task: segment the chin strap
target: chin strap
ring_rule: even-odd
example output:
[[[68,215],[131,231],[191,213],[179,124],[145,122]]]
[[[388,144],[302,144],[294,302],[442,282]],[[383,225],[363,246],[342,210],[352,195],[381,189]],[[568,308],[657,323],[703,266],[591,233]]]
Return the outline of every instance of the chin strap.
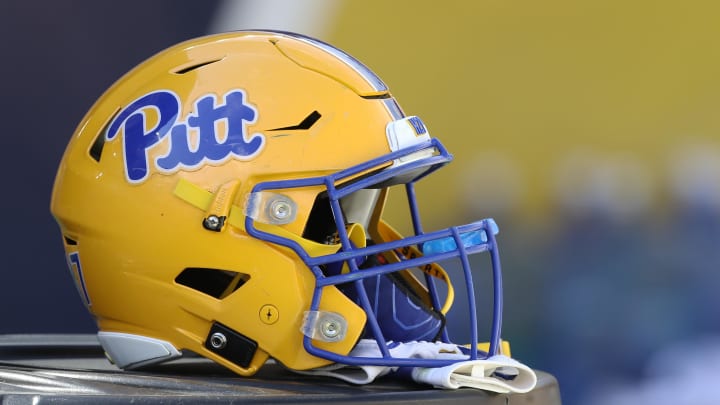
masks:
[[[449,366],[433,368],[425,367],[350,366],[336,364],[312,370],[295,371],[302,374],[333,377],[355,384],[367,384],[373,382],[376,378],[391,374],[411,379],[416,382],[431,385],[436,388],[451,389],[466,387],[501,393],[523,393],[531,391],[537,383],[537,376],[531,368],[505,355],[497,355],[481,360],[468,360],[458,345],[446,343],[420,341],[422,342],[395,343],[390,350],[393,357],[400,358],[439,359],[459,360]],[[382,356],[375,340],[362,339],[351,352],[350,356],[378,358]]]

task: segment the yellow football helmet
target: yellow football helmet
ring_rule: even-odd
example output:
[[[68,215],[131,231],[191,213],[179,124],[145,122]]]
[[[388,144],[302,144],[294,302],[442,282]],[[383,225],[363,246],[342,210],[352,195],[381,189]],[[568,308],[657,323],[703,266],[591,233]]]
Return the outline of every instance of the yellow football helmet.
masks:
[[[253,375],[270,356],[291,369],[306,370],[330,364],[443,366],[455,360],[393,358],[388,349],[393,342],[449,340],[445,321],[454,293],[447,273],[437,262],[452,258],[460,263],[468,295],[470,333],[462,343],[477,342],[476,310],[468,254],[489,251],[494,275],[495,301],[489,350],[482,352],[471,344],[467,356],[477,358],[500,352],[501,291],[494,222],[490,219],[433,232],[423,232],[415,199],[414,183],[449,162],[452,157],[417,117],[406,117],[382,81],[359,61],[326,43],[293,33],[268,31],[242,31],[198,38],[169,48],[142,63],[107,90],[82,120],[63,157],[54,186],[51,209],[60,227],[71,272],[84,302],[98,323],[99,339],[109,356],[121,368],[132,368],[174,359],[187,349],[217,362],[242,375]],[[381,218],[388,190],[394,184],[406,188],[415,235],[404,238]],[[350,354],[358,341],[367,338],[377,340],[382,356],[361,359]]]

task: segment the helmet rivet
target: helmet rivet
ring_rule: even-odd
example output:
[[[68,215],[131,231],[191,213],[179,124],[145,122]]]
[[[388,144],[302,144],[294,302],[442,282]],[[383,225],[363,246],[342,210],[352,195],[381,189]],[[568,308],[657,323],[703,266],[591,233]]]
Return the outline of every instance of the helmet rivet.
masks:
[[[214,215],[210,215],[206,218],[205,218],[203,222],[203,226],[207,229],[215,231],[219,230],[222,226],[222,222],[218,216]]]
[[[327,338],[332,339],[338,336],[341,332],[342,327],[339,323],[334,320],[327,320],[321,324],[321,333]]]
[[[276,200],[271,203],[270,210],[271,214],[274,218],[278,220],[282,220],[288,218],[292,213],[292,207],[287,201],[281,200]]]
[[[216,332],[211,335],[210,340],[210,344],[213,348],[218,349],[222,349],[226,346],[227,342],[227,339],[225,335],[219,332]]]

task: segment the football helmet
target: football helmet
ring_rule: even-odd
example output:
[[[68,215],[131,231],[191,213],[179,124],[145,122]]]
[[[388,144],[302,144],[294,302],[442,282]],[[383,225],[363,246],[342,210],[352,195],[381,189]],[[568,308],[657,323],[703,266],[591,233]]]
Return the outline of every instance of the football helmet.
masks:
[[[344,52],[318,40],[293,33],[273,31],[238,31],[190,40],[158,53],[122,77],[99,98],[78,126],[64,154],[53,189],[51,211],[59,224],[71,273],[83,301],[97,322],[99,339],[111,360],[126,369],[167,361],[189,350],[215,361],[242,375],[251,376],[271,357],[293,370],[308,370],[331,364],[436,367],[458,360],[393,357],[389,350],[395,342],[450,341],[446,316],[455,295],[452,281],[439,262],[453,259],[467,294],[469,336],[459,338],[472,360],[501,352],[501,279],[496,238],[497,228],[491,219],[429,232],[423,230],[415,194],[415,183],[451,161],[452,157],[418,117],[405,115],[383,82],[368,68]],[[494,294],[488,347],[478,349],[477,315],[469,255],[483,252],[489,254]],[[382,218],[389,189],[395,186],[406,193],[414,234],[404,237]],[[379,357],[356,357],[350,352],[360,339],[375,339],[381,352]]]

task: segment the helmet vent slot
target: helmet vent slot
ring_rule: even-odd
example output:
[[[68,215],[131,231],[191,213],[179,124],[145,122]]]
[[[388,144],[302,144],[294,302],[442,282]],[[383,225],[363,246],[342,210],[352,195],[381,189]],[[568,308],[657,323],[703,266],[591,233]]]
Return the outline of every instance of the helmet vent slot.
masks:
[[[317,110],[314,110],[299,123],[300,124],[295,125],[278,128],[270,129],[267,131],[295,130],[307,130],[311,128],[322,116]]]
[[[67,236],[64,236],[64,240],[67,245],[74,246],[78,244],[77,241]]]
[[[106,135],[108,128],[110,124],[118,114],[121,111],[118,108],[110,117],[103,127],[99,134],[97,136],[90,147],[89,154],[96,162],[100,161],[102,153],[106,140]]]
[[[200,68],[214,63],[219,61],[223,59],[224,58],[219,58],[198,63],[188,66],[181,67],[178,69],[173,71],[173,73],[181,75]]]
[[[92,158],[97,162],[101,161],[100,160],[105,141],[105,131],[102,131],[96,138],[91,147],[89,153]]]
[[[224,298],[238,289],[250,279],[249,275],[242,273],[226,270],[203,268],[186,268],[176,277],[175,282],[200,292],[218,299]]]

